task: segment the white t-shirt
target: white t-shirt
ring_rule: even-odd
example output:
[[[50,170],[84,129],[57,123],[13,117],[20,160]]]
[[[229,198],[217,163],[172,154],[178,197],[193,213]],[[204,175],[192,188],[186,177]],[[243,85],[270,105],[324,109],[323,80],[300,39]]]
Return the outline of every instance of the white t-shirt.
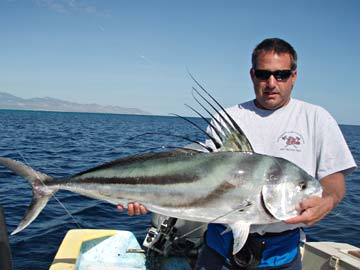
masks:
[[[339,127],[333,117],[325,110],[318,106],[294,99],[291,99],[287,105],[277,110],[264,110],[255,106],[254,101],[249,101],[226,109],[230,116],[236,121],[247,137],[256,153],[284,158],[294,163],[319,180],[326,176],[336,172],[341,172],[348,173],[356,168],[355,162]],[[270,232],[279,232],[297,227],[299,227],[299,224],[291,225],[283,223],[276,223],[267,225],[253,225],[250,231],[259,233]]]

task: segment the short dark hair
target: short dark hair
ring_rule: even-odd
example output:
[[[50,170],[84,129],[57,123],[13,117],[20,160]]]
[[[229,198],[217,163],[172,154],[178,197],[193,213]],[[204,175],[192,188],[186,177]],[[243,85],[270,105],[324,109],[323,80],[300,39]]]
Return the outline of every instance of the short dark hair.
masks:
[[[264,40],[255,47],[252,54],[252,64],[253,68],[256,68],[256,63],[258,56],[262,53],[266,53],[273,52],[277,54],[282,54],[287,53],[290,55],[291,61],[291,70],[296,70],[297,66],[297,54],[293,47],[287,42],[286,41],[279,38],[270,38]]]

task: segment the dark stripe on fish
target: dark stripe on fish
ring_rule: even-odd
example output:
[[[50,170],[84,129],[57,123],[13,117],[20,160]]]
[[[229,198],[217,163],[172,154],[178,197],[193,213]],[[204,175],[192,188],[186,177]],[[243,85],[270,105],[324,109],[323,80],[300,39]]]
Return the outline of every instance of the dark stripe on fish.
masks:
[[[222,196],[229,191],[233,190],[235,186],[228,182],[224,182],[226,183],[223,183],[215,189],[205,197],[194,200],[186,203],[180,204],[175,201],[169,201],[169,204],[165,204],[161,206],[168,207],[174,206],[183,207],[197,207],[204,206],[214,200],[221,197]],[[174,194],[174,196],[176,195],[178,194]]]
[[[136,162],[141,162],[152,161],[160,159],[175,157],[179,155],[179,151],[170,151],[166,152],[150,153],[140,154],[136,155],[118,159],[90,169],[86,171],[78,173],[79,174],[74,175],[74,178],[78,176],[96,171],[103,169],[112,168],[117,166],[122,167],[120,166],[132,165]],[[201,153],[193,151],[194,150],[189,150],[188,153],[191,157],[191,155],[201,154]],[[181,156],[184,156],[184,150],[181,154]]]
[[[186,183],[191,183],[200,179],[197,175],[163,175],[161,176],[153,176],[125,178],[117,177],[106,178],[98,177],[91,177],[81,178],[81,176],[76,177],[73,179],[69,179],[70,184],[74,183],[74,184],[78,183],[85,184],[100,184],[135,185],[148,185],[152,184],[157,185]]]

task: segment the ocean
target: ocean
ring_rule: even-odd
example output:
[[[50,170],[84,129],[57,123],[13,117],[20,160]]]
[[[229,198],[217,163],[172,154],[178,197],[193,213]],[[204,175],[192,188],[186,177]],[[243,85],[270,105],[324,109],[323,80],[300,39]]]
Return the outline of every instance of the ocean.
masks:
[[[165,134],[181,135],[202,142],[206,137],[201,131],[180,118],[168,116],[150,116],[80,113],[45,112],[0,110],[0,155],[21,161],[40,171],[55,177],[64,177],[112,160],[134,154],[163,150],[163,147],[174,147],[188,144],[189,142]],[[71,214],[71,217],[56,200],[52,199],[34,222],[21,233],[9,237],[15,269],[31,269],[44,270],[48,269],[64,236],[69,229],[82,228],[95,228],[129,230],[133,231],[141,244],[150,224],[151,214],[134,217],[127,216],[126,212],[119,212],[115,206],[65,191],[59,191],[56,196]],[[360,247],[360,214],[357,208],[360,203],[360,173],[359,169],[347,177],[347,193],[345,199],[325,218],[313,227],[306,229],[308,241],[333,241],[344,242]],[[20,177],[15,176],[4,168],[0,166],[0,204],[4,209],[8,231],[12,232],[20,221],[32,197],[31,189],[28,183]],[[342,130],[357,163],[360,164],[360,126],[341,125]],[[206,122],[198,118],[191,119],[202,127],[206,127]]]

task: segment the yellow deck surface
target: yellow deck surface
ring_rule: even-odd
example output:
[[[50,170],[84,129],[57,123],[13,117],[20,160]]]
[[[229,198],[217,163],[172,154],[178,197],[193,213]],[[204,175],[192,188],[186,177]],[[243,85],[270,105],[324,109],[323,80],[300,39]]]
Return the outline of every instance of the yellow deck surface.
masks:
[[[51,266],[50,265],[50,270],[75,270],[75,266],[80,250],[82,243],[86,241],[91,240],[98,238],[109,236],[116,234],[117,230],[111,230],[89,229],[74,229],[68,231],[62,242],[54,259]]]

